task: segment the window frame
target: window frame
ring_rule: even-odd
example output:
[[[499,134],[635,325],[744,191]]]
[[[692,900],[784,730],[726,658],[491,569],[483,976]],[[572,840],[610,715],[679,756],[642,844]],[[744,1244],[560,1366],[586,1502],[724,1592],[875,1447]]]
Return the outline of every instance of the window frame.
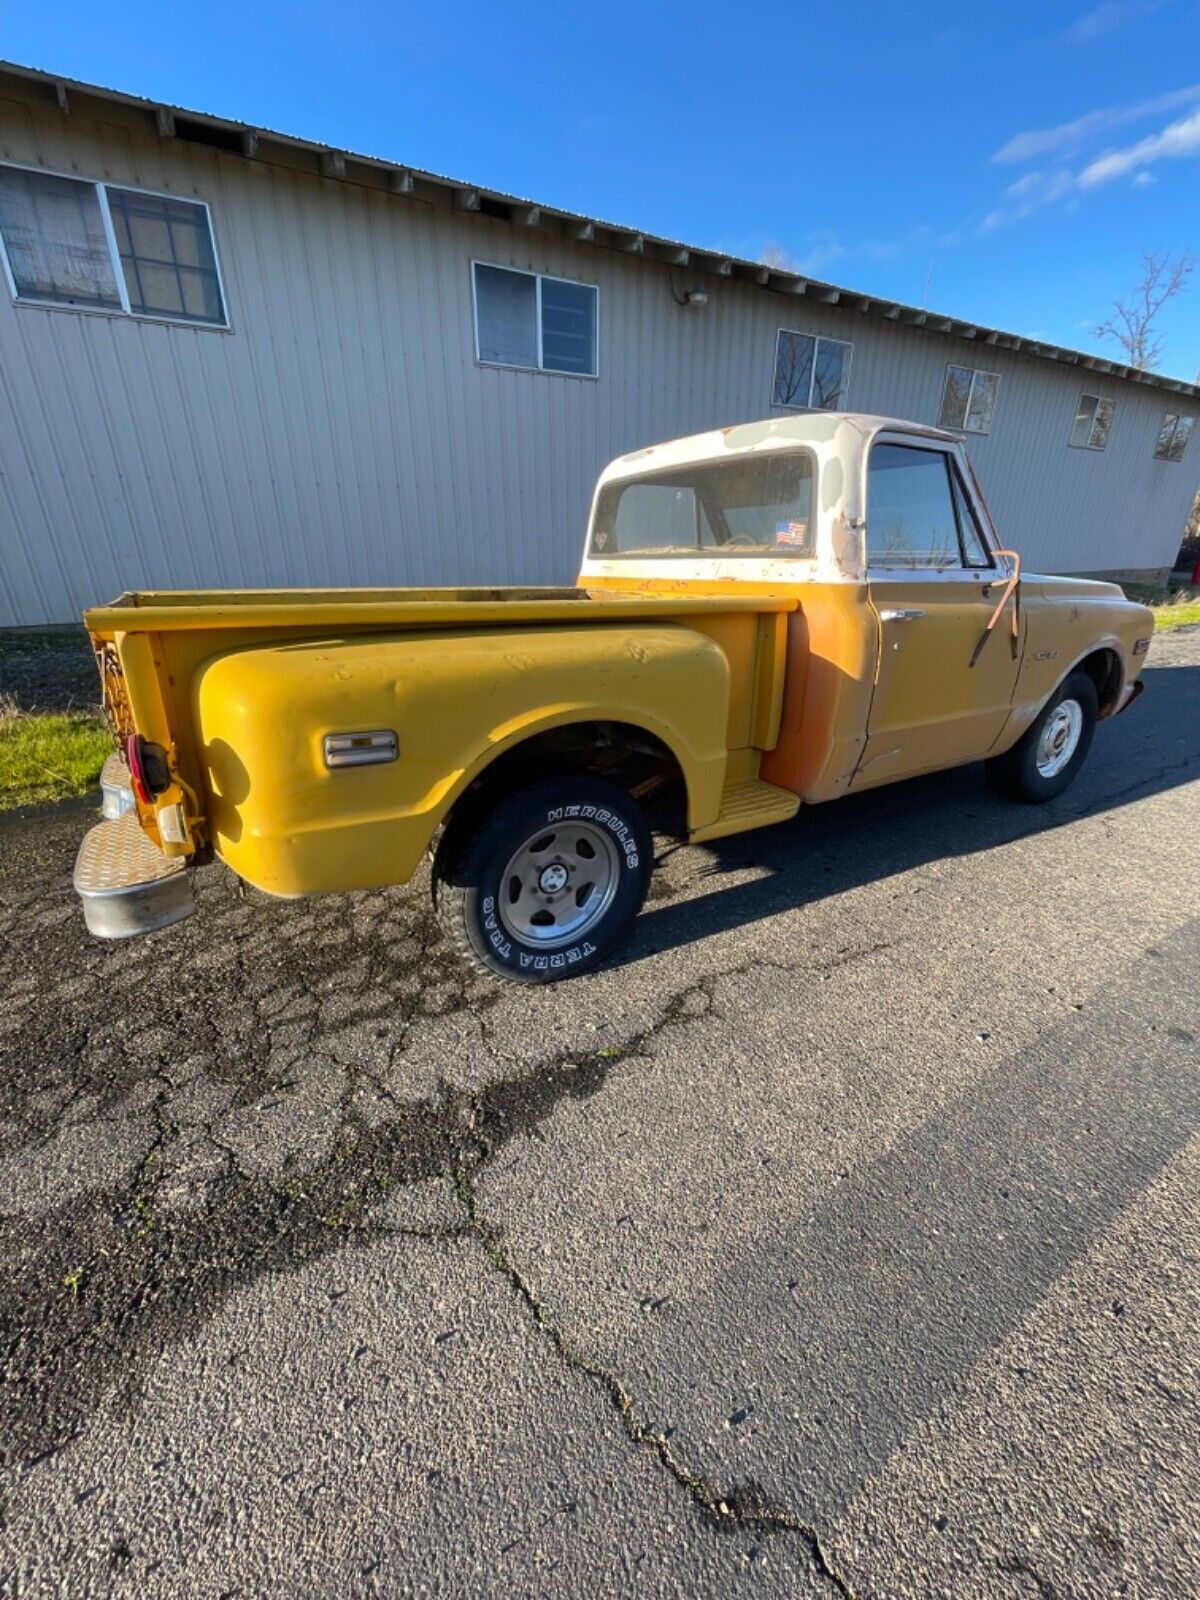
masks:
[[[120,302],[120,308],[78,305],[25,298],[19,294],[3,234],[0,229],[0,262],[13,304],[22,307],[83,315],[115,317],[218,332],[232,332],[228,301],[210,203],[201,197],[175,193],[109,179],[94,179],[81,174],[0,159],[0,168],[64,179],[90,186],[96,195]],[[222,322],[131,309],[123,262],[120,256],[107,193],[108,187],[163,200],[169,200],[202,207],[205,213],[224,318]]]
[[[523,372],[554,377],[596,382],[600,375],[600,343],[601,289],[599,284],[480,258],[472,257],[470,261],[475,362],[477,366],[492,370]],[[489,360],[481,356],[477,272],[479,266],[535,279],[536,344],[538,365],[533,367],[517,363]],[[595,297],[593,368],[591,372],[573,372],[547,367],[543,363],[542,283],[544,279],[591,290]]]
[[[863,455],[862,478],[862,504],[865,509],[863,532],[863,552],[864,570],[868,583],[927,581],[935,582],[988,581],[982,576],[999,570],[989,522],[982,514],[969,474],[961,470],[958,446],[945,444],[936,439],[882,429],[872,437]],[[939,567],[910,565],[888,566],[872,563],[870,544],[870,464],[872,451],[880,445],[901,447],[941,456],[947,475],[947,482],[960,558],[958,563]],[[956,483],[974,523],[987,559],[986,566],[967,562],[957,499],[954,490]]]
[[[959,361],[947,361],[944,375],[941,400],[939,406],[937,426],[946,428],[950,432],[968,434],[974,437],[989,437],[992,431],[991,421],[986,429],[972,428],[968,426],[976,380],[981,377],[996,379],[996,402],[993,408],[992,421],[998,404],[999,387],[1002,377],[1001,373],[988,369],[967,368]],[[971,380],[967,392],[963,425],[946,424],[941,420],[945,405],[946,388],[951,370],[971,372]]]
[[[1093,453],[1105,453],[1115,419],[1116,397],[1081,390],[1071,422],[1068,437],[1068,448],[1086,450]],[[1089,428],[1088,439],[1080,444],[1071,437],[1084,399],[1090,399],[1096,402]],[[1102,444],[1092,444],[1091,439],[1098,421],[1100,405],[1107,402],[1112,405],[1112,415],[1109,427],[1109,432]]]
[[[847,405],[854,348],[854,341],[821,334],[807,330],[778,326],[774,351],[770,390],[772,407],[793,412],[808,411],[821,412],[847,409]],[[808,388],[808,401],[803,404],[781,401],[775,398],[779,363],[780,340],[785,333],[795,337],[811,339],[814,345]],[[822,341],[840,345],[848,351],[844,372],[844,380],[838,397],[840,404],[836,407],[817,407],[812,404],[812,394],[818,368],[819,346]]]
[[[1195,431],[1197,417],[1196,413],[1166,412],[1159,427],[1152,459],[1178,464],[1182,463],[1192,435]],[[1159,450],[1158,445],[1168,418],[1174,418],[1169,444],[1167,450]],[[1177,455],[1172,452],[1180,427],[1184,423],[1188,424],[1182,448]]]

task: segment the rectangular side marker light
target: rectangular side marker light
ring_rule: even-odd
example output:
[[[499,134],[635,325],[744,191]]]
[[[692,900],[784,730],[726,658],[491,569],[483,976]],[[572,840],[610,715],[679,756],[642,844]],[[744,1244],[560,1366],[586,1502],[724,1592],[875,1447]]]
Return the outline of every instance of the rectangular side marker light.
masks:
[[[1132,653],[1135,656],[1145,655],[1149,649],[1151,640],[1148,636],[1135,641]]]
[[[326,734],[323,743],[325,764],[330,769],[377,764],[395,761],[398,756],[398,739],[395,731],[387,729],[359,732]]]

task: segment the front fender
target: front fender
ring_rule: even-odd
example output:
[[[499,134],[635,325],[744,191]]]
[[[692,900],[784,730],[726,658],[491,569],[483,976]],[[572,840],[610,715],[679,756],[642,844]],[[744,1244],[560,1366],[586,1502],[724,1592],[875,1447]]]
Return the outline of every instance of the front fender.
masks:
[[[1146,657],[1132,654],[1137,638],[1153,634],[1153,614],[1148,608],[1126,599],[1115,585],[1034,578],[1023,602],[1026,630],[1021,668],[1011,716],[995,749],[1008,749],[1034,721],[1058,685],[1088,657],[1104,649],[1112,652],[1117,659],[1120,681],[1113,702],[1104,714],[1110,715],[1125,703],[1130,685],[1137,678]]]
[[[630,723],[658,737],[677,758],[687,787],[691,825],[716,817],[725,771],[731,669],[714,640],[685,626],[657,623],[394,635],[260,646],[228,652],[202,663],[193,677],[192,702],[205,778],[208,822],[216,851],[235,872],[264,891],[285,895],[378,887],[408,879],[456,798],[495,758],[541,732],[575,722],[600,720]],[[386,764],[328,769],[324,757],[325,734],[390,729],[397,734],[398,758]]]

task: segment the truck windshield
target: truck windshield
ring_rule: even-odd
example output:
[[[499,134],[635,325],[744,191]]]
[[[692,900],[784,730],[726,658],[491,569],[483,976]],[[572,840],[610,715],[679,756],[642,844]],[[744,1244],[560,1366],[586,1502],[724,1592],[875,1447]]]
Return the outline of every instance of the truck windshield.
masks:
[[[592,525],[589,553],[596,557],[632,556],[761,555],[811,557],[816,553],[813,520],[813,462],[807,452],[777,451],[725,461],[708,462],[609,484],[599,494]]]

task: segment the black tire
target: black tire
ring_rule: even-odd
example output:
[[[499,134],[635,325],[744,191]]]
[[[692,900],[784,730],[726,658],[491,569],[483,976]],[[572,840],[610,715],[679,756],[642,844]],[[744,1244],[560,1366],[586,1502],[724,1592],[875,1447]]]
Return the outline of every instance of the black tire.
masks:
[[[1027,803],[1043,803],[1061,794],[1072,782],[1086,759],[1097,721],[1098,697],[1094,682],[1088,674],[1078,670],[1067,677],[1055,692],[1034,722],[1010,750],[986,762],[988,779],[996,791],[1007,798]],[[1043,737],[1063,702],[1074,702],[1082,714],[1082,722],[1071,758],[1061,769],[1048,776],[1039,769],[1039,756]]]
[[[434,907],[449,942],[465,960],[508,982],[546,984],[589,969],[604,959],[643,905],[653,863],[652,839],[638,805],[618,786],[585,773],[539,780],[505,797],[466,829],[447,828],[433,862]],[[532,916],[546,919],[544,935],[536,935],[526,908],[541,894],[541,879],[562,860],[568,880],[563,890]],[[520,900],[512,892],[522,875],[504,876],[518,856],[533,868],[544,857],[536,886],[522,888]],[[588,870],[580,853],[589,840],[603,883],[592,910],[588,911]],[[575,915],[595,916],[577,937],[568,930]],[[540,850],[530,850],[547,836],[554,842]],[[583,893],[582,910],[572,899]],[[523,923],[527,936],[515,931]]]

